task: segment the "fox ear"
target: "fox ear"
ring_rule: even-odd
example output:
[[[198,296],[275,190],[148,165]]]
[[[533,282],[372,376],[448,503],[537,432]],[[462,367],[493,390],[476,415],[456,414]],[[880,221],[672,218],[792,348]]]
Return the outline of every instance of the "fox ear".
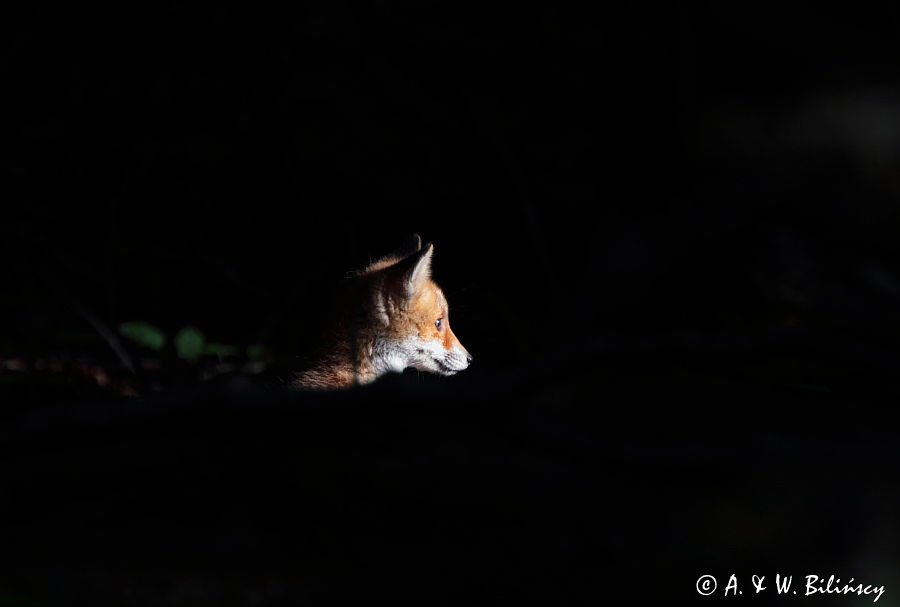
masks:
[[[407,297],[411,297],[423,287],[431,277],[431,263],[434,249],[433,244],[429,243],[398,264],[398,269],[402,272],[400,276],[403,294]]]
[[[421,238],[418,233],[413,233],[409,238],[406,244],[403,249],[407,255],[421,251],[422,247],[422,242]]]
[[[381,259],[391,259],[402,260],[420,251],[422,247],[422,242],[420,237],[416,232],[407,238],[403,245],[395,250],[390,254]]]

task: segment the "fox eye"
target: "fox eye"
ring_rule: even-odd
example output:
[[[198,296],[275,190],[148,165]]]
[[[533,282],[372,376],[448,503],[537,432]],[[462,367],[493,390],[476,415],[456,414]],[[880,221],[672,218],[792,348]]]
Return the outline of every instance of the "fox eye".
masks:
[[[439,331],[441,330],[443,325],[442,320],[442,318],[438,318],[435,322],[435,326]]]

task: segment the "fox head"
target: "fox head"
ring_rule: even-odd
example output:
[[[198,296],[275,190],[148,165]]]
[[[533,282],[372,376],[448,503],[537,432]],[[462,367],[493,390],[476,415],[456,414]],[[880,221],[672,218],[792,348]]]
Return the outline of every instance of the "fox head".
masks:
[[[373,362],[379,373],[387,371],[401,372],[408,367],[423,371],[449,376],[466,369],[472,361],[472,357],[459,341],[451,329],[447,301],[441,289],[431,278],[431,267],[434,249],[431,242],[423,247],[419,235],[414,235],[406,249],[376,262],[367,268],[363,273],[380,275],[374,295],[375,323],[378,327],[373,344]]]

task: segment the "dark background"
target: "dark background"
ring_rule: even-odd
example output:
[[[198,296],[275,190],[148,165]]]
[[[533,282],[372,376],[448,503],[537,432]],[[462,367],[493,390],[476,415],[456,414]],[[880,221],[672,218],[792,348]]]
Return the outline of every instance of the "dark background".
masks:
[[[263,7],[138,5],[15,15],[6,21],[0,66],[6,105],[1,155],[3,287],[0,299],[0,396],[4,401],[0,604],[298,604],[343,596],[418,596],[423,604],[529,598],[592,604],[623,590],[636,597],[709,602],[693,590],[698,576],[738,574],[812,573],[887,585],[885,603],[898,588],[899,437],[892,419],[898,396],[900,278],[900,80],[895,45],[899,11],[782,8],[770,13],[749,4],[684,8],[612,3],[589,11],[563,8],[464,11],[459,7],[288,3]],[[477,362],[452,380],[406,373],[350,393],[312,396],[284,392],[280,383],[316,330],[335,280],[398,246],[412,231],[435,243],[434,275],[449,297],[454,330]],[[159,354],[122,341],[138,370],[127,371],[104,333],[135,319],[152,323],[169,335],[190,324],[218,343],[265,346],[267,367],[250,372],[245,359],[184,362],[169,345]],[[743,599],[764,605],[773,595]]]

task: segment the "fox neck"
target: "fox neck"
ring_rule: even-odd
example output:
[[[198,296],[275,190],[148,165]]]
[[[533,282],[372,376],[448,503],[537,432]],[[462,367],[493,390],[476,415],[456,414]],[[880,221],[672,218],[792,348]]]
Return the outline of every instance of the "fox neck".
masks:
[[[402,373],[408,365],[407,355],[396,343],[381,339],[377,339],[373,345],[369,353],[368,358],[376,378],[388,372]]]
[[[385,374],[392,372],[402,372],[408,365],[407,355],[393,342],[376,335],[362,335],[358,333],[348,332],[334,337],[331,349],[319,355],[309,368],[298,375],[295,383],[298,387],[310,389],[338,389],[368,384]]]

